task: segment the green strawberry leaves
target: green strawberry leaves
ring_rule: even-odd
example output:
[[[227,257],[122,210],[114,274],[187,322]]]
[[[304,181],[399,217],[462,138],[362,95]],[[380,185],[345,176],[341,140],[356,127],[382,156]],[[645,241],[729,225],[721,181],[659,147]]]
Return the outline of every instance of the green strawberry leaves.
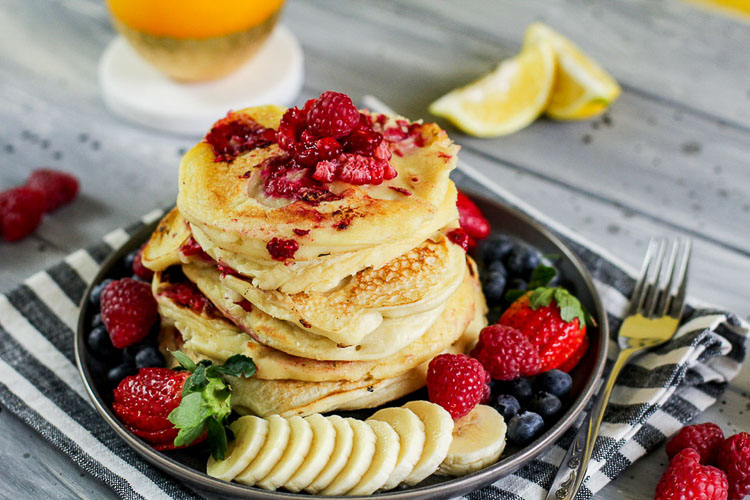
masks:
[[[560,315],[563,320],[568,323],[577,318],[581,327],[587,324],[592,324],[592,320],[587,312],[578,299],[565,289],[560,287],[537,287],[531,294],[529,298],[529,305],[534,310],[549,306],[554,299],[560,310]]]
[[[214,365],[209,359],[195,363],[182,352],[175,351],[171,353],[184,369],[192,373],[184,383],[181,404],[169,414],[168,418],[179,431],[174,443],[175,446],[189,445],[205,433],[214,459],[223,461],[227,447],[227,437],[224,425],[231,412],[231,389],[223,380],[223,375],[248,378],[255,375],[256,367],[252,359],[243,355],[233,355],[222,365]]]
[[[553,280],[557,274],[557,270],[553,267],[540,264],[533,271],[529,282],[528,289],[533,290],[539,287],[545,286]]]
[[[557,270],[553,267],[540,264],[533,271],[528,286],[526,290],[516,289],[511,289],[506,292],[504,297],[507,302],[512,303],[520,297],[526,294],[528,290],[532,290],[547,285],[557,274]]]

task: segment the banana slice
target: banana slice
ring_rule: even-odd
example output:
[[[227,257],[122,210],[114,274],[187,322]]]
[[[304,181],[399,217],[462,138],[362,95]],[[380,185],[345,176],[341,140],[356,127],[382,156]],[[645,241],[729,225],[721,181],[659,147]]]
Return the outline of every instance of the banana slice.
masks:
[[[294,416],[287,419],[290,425],[291,431],[288,443],[284,452],[280,459],[268,475],[258,482],[257,486],[269,490],[275,490],[287,482],[300,466],[308,454],[310,449],[313,435],[310,423],[300,416]]]
[[[207,475],[227,481],[231,481],[248,466],[250,462],[254,459],[264,443],[268,432],[268,423],[264,419],[253,416],[244,416],[231,423],[230,428],[234,434],[234,440],[228,444],[224,460],[216,461],[213,457],[209,457],[207,465]]]
[[[422,455],[425,442],[425,426],[416,414],[407,408],[390,407],[382,409],[373,414],[367,421],[375,420],[385,422],[392,426],[399,436],[400,440],[400,448],[398,458],[393,471],[388,479],[382,487],[383,491],[395,488],[409,476]]]
[[[262,479],[267,476],[277,463],[287,447],[291,431],[289,422],[285,419],[277,415],[272,415],[266,418],[268,425],[268,432],[266,440],[258,454],[240,474],[236,476],[235,481],[244,484],[252,486]]]
[[[305,459],[296,471],[283,487],[292,492],[298,492],[309,486],[322,470],[329,462],[336,443],[336,431],[332,423],[320,414],[314,414],[304,419],[309,423],[312,430],[312,443]]]
[[[353,488],[347,492],[347,495],[369,495],[382,487],[389,478],[395,467],[398,458],[400,447],[400,442],[399,435],[388,423],[377,420],[371,420],[366,422],[373,430],[376,436],[375,450],[372,461],[367,471]]]
[[[410,475],[403,481],[410,486],[417,484],[435,472],[444,460],[451,445],[454,422],[449,413],[439,405],[425,401],[411,401],[403,406],[415,413],[424,424],[426,437],[423,451],[421,456]]]
[[[474,472],[494,463],[498,460],[505,446],[506,425],[502,416],[494,408],[484,405],[477,405],[469,414],[456,420],[452,435],[452,442],[445,458],[438,470],[438,475],[461,476]]]
[[[333,415],[326,418],[333,426],[335,433],[335,444],[329,460],[311,484],[305,487],[305,491],[311,494],[317,494],[331,484],[347,463],[352,451],[353,445],[353,437],[354,433],[352,428],[348,421],[337,415]]]
[[[354,487],[368,470],[372,461],[375,450],[376,436],[372,428],[364,422],[351,418],[346,419],[351,426],[354,433],[353,438],[353,445],[351,454],[345,466],[328,486],[320,492],[323,495],[329,496],[338,495],[343,495]]]

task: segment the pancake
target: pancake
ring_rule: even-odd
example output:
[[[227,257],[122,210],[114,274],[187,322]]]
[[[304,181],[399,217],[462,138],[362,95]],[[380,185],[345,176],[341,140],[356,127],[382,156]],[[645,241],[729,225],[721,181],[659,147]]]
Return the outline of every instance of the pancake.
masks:
[[[226,264],[241,274],[253,278],[253,285],[259,288],[269,290],[278,290],[285,293],[298,293],[303,291],[324,292],[336,287],[343,279],[369,267],[378,268],[395,258],[418,246],[435,233],[456,220],[456,187],[451,183],[446,197],[434,217],[425,223],[409,237],[395,242],[385,241],[378,246],[340,253],[324,253],[313,259],[281,262],[266,259],[258,260],[222,249],[203,233],[199,227],[192,227],[193,235],[202,248],[215,260]]]
[[[484,306],[478,282],[474,279],[465,279],[461,285],[462,289],[447,305],[442,314],[423,336],[394,355],[378,361],[319,361],[292,356],[259,343],[226,319],[204,310],[198,311],[179,304],[165,292],[172,284],[161,281],[161,274],[156,274],[154,283],[155,294],[163,321],[174,324],[181,336],[180,347],[194,352],[198,359],[207,358],[221,363],[233,354],[243,354],[253,359],[257,367],[256,377],[260,379],[291,379],[310,382],[331,381],[369,381],[396,377],[425,362],[461,338],[464,343],[472,341],[475,333],[471,326],[478,314],[483,317]]]
[[[259,261],[272,261],[265,245],[273,238],[294,239],[300,245],[293,258],[302,261],[315,259],[322,254],[349,252],[388,243],[395,243],[412,237],[425,223],[434,218],[438,208],[445,201],[451,182],[448,176],[456,164],[458,148],[436,124],[415,124],[419,142],[410,137],[398,142],[386,142],[393,155],[390,163],[398,173],[397,177],[377,185],[354,185],[337,181],[326,186],[338,199],[313,204],[303,201],[269,197],[262,193],[261,164],[283,154],[276,143],[245,152],[230,162],[216,162],[212,147],[206,142],[199,143],[183,157],[180,167],[177,207],[193,228],[200,229],[218,248]],[[277,128],[284,110],[274,105],[246,109],[236,112],[248,116],[264,127]],[[394,128],[409,124],[401,118],[392,117],[378,126]],[[307,231],[302,238],[297,233]]]
[[[356,361],[381,359],[399,351],[423,335],[439,317],[447,303],[442,304],[434,309],[405,317],[385,318],[377,328],[358,343],[349,345],[341,345],[325,337],[311,333],[291,323],[274,318],[256,307],[249,311],[242,307],[243,297],[221,283],[220,274],[215,268],[193,264],[182,265],[183,272],[219,310],[225,316],[260,343],[295,356],[319,360]]]
[[[464,251],[441,233],[436,233],[433,238],[377,269],[368,268],[345,280],[335,289],[325,293],[309,292],[286,294],[276,291],[265,291],[255,287],[250,281],[231,275],[221,276],[223,284],[242,296],[258,308],[275,318],[287,321],[315,334],[325,337],[340,345],[353,345],[358,343],[382,324],[385,318],[401,318],[432,310],[440,306],[453,294],[460,284],[466,269]]]
[[[143,264],[153,271],[160,271],[180,262],[189,263],[192,259],[180,254],[180,248],[193,236],[196,242],[214,261],[221,262],[244,276],[252,278],[252,285],[265,290],[278,290],[283,293],[316,292],[326,292],[338,286],[343,279],[369,267],[376,269],[420,245],[435,233],[456,220],[457,214],[455,206],[456,188],[451,182],[446,197],[435,217],[422,226],[412,237],[395,243],[385,243],[376,247],[342,253],[331,254],[304,261],[290,261],[256,260],[224,250],[217,246],[197,227],[191,227],[175,207],[161,221],[144,249]]]

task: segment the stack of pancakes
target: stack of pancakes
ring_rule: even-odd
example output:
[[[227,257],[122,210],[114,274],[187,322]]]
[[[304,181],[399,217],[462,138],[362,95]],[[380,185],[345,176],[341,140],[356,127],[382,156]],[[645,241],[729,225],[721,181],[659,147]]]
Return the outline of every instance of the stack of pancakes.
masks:
[[[153,286],[162,319],[161,346],[163,351],[179,349],[195,360],[208,359],[220,363],[236,353],[253,358],[258,369],[255,378],[232,380],[232,407],[241,414],[296,416],[339,409],[358,409],[378,406],[424,386],[426,365],[437,353],[463,351],[474,342],[484,323],[485,307],[474,262],[447,235],[457,228],[456,189],[448,175],[455,166],[458,148],[436,124],[418,125],[420,140],[408,138],[388,143],[394,154],[390,162],[399,175],[378,185],[354,185],[338,181],[330,184],[331,199],[323,201],[269,197],[263,190],[262,166],[281,153],[275,143],[244,152],[230,162],[217,162],[210,144],[202,141],[186,154],[180,166],[178,206],[164,217],[142,253],[143,264],[155,271]],[[239,110],[264,127],[277,129],[284,109],[271,106]],[[273,244],[293,250],[281,256],[272,251]],[[384,126],[407,123],[389,117]]]

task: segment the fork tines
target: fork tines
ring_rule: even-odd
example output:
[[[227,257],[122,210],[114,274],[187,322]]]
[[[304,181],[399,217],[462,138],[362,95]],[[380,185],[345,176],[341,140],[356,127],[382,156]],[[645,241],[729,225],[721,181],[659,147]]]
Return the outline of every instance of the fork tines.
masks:
[[[684,307],[688,269],[691,251],[691,243],[690,239],[680,240],[669,240],[665,238],[652,238],[649,243],[638,280],[634,289],[628,313],[632,315],[639,314],[648,318],[656,318],[668,315],[675,318],[679,318]]]

